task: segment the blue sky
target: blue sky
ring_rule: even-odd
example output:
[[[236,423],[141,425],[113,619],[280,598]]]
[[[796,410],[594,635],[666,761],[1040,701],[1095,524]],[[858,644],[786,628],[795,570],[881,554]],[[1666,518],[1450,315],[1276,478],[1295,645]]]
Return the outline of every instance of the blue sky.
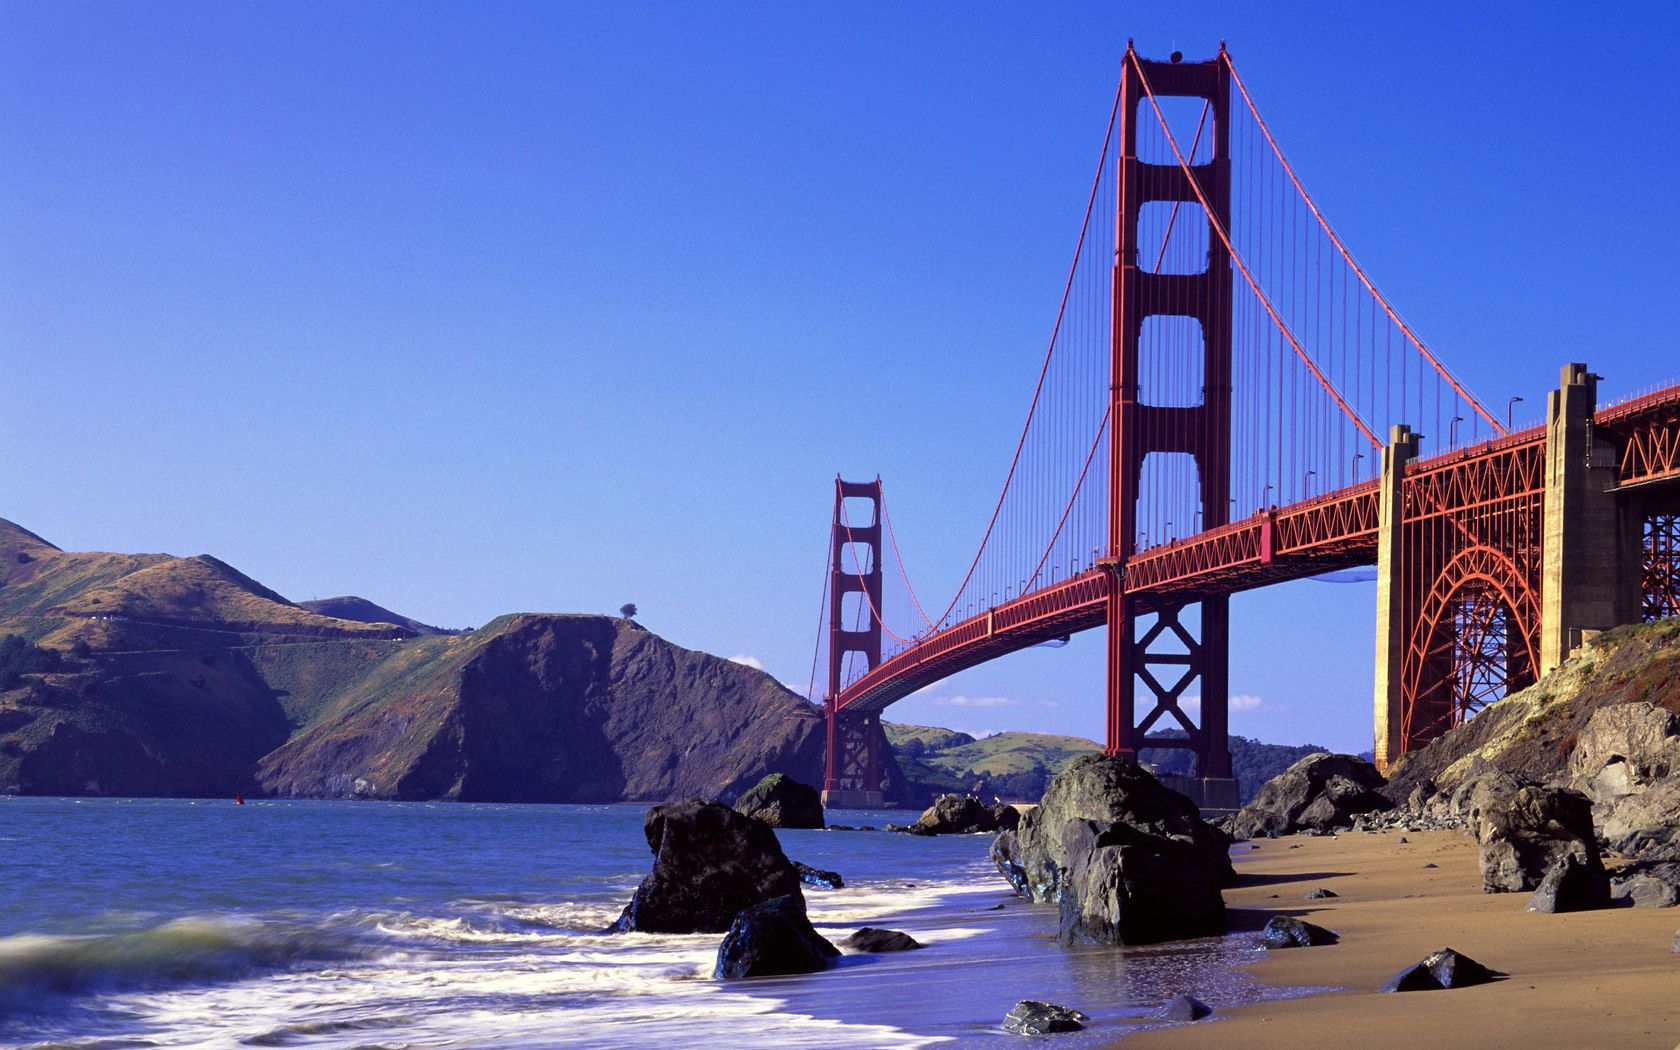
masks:
[[[512,610],[609,611],[635,600],[647,625],[685,646],[754,658],[784,681],[808,680],[834,473],[887,479],[900,542],[924,593],[955,585],[997,491],[1049,330],[1127,37],[1149,55],[1209,56],[1223,37],[1293,162],[1376,282],[1485,401],[1537,416],[1562,362],[1588,360],[1613,395],[1680,376],[1674,343],[1680,91],[1652,52],[1680,23],[1670,8],[1441,5],[1015,5],[61,4],[0,2],[0,359],[9,394],[0,422],[7,516],[70,548],[218,554],[294,599],[356,592],[430,622],[466,626]],[[1265,739],[1363,749],[1370,737],[1371,585],[1302,582],[1235,602],[1233,730]],[[892,710],[889,717],[965,727],[1101,734],[1101,644],[1096,633],[974,670]]]

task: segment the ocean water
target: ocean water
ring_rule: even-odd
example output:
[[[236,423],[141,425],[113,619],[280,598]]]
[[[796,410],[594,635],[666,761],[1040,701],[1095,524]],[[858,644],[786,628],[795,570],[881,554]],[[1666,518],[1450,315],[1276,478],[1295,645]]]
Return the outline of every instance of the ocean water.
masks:
[[[1017,999],[1036,998],[1072,1005],[1094,1018],[1088,1032],[1057,1038],[1062,1048],[1108,1044],[1180,991],[1222,1005],[1291,993],[1259,985],[1235,966],[1253,958],[1252,937],[1237,935],[1151,948],[1059,948],[1054,908],[1017,901],[986,858],[989,836],[925,838],[868,831],[779,831],[789,856],[845,876],[843,890],[805,889],[817,930],[836,942],[864,924],[906,930],[928,947],[908,953],[844,956],[837,967],[817,975],[730,982],[709,979],[719,936],[602,935],[650,865],[639,806],[520,806],[330,802],[0,798],[0,1046],[97,1050],[150,1047],[432,1048],[437,1047],[890,1047],[1011,1045],[998,1023]],[[850,811],[830,819],[876,827],[901,813]]]

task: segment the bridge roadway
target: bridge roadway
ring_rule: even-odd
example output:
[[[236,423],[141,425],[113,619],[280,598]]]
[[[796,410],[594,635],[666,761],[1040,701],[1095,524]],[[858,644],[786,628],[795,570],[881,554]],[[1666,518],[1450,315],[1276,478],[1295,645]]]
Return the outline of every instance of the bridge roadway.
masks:
[[[835,699],[842,711],[876,711],[938,680],[1020,649],[1103,625],[1110,591],[1118,582],[1146,611],[1377,562],[1379,482],[1374,480],[1265,512],[1133,555],[1122,569],[1112,565],[1095,568],[994,607],[920,639],[844,687]],[[1538,463],[1546,443],[1546,427],[1537,426],[1488,443],[1457,449],[1411,465],[1403,475],[1407,502],[1439,507],[1450,501],[1487,498],[1471,491],[1478,483],[1508,486],[1537,484],[1538,478],[1518,479],[1523,463]],[[1680,385],[1596,411],[1594,425],[1610,437],[1618,453],[1618,490],[1680,478]]]

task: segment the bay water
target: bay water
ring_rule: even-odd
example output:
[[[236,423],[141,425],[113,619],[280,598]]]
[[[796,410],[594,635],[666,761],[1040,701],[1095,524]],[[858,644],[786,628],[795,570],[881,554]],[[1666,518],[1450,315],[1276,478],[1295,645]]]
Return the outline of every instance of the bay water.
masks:
[[[816,975],[726,982],[710,978],[720,935],[603,934],[652,863],[642,831],[643,806],[413,804],[317,801],[0,798],[0,1047],[95,1049],[270,1047],[390,1050],[444,1047],[889,1047],[1009,1045],[999,1021],[1019,998],[1073,1005],[1093,1019],[1087,1032],[1057,1038],[1061,1047],[1108,1045],[1182,991],[1221,1006],[1292,993],[1259,985],[1237,966],[1253,959],[1252,936],[1236,935],[1144,948],[1062,948],[1056,944],[1056,910],[1015,899],[986,856],[990,836],[920,837],[874,831],[778,830],[788,856],[844,875],[844,889],[805,888],[812,923],[835,943],[864,925],[907,931],[927,947],[903,954],[846,954],[833,969]],[[830,820],[873,828],[908,817],[902,811],[838,811]]]

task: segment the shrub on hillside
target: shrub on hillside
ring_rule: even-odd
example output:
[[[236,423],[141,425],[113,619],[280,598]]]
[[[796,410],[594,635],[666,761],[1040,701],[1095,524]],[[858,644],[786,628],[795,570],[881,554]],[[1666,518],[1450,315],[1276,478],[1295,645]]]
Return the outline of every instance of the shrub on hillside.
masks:
[[[60,655],[55,651],[38,647],[20,635],[13,634],[0,637],[0,689],[14,688],[19,684],[23,675],[43,673],[56,669]]]

